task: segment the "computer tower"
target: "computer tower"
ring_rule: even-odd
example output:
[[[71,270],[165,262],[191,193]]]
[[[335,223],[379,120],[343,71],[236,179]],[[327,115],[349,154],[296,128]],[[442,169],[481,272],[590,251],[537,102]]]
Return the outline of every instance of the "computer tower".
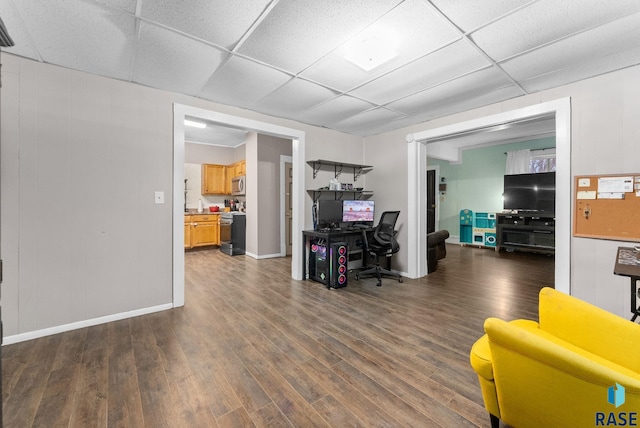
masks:
[[[337,242],[330,245],[330,258],[329,275],[330,281],[329,286],[333,288],[347,287],[348,269],[348,246],[346,242]]]
[[[329,285],[329,279],[327,273],[328,267],[327,252],[327,248],[323,241],[316,240],[311,240],[310,245],[309,268],[308,270],[310,279],[320,282],[326,285]]]

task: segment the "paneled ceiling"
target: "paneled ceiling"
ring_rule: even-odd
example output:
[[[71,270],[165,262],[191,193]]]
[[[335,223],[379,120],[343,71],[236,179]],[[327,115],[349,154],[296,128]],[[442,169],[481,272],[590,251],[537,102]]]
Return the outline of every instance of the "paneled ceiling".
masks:
[[[640,63],[640,0],[489,0],[483,1],[437,0],[0,0],[0,15],[16,45],[2,50],[43,62],[188,95],[361,136],[372,135],[588,78]],[[348,42],[364,33],[395,42],[395,58],[367,72],[345,59]]]

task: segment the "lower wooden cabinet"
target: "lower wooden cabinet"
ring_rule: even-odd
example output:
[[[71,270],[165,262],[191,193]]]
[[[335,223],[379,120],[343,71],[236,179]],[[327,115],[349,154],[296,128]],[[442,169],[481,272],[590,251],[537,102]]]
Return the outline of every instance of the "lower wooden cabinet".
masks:
[[[185,248],[191,248],[212,245],[220,245],[220,229],[219,214],[196,214],[185,216]]]

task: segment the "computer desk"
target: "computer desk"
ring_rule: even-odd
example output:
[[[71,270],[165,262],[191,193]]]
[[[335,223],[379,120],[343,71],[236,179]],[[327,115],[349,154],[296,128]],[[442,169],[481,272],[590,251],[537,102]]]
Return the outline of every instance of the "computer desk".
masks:
[[[310,240],[315,239],[324,239],[328,248],[333,243],[339,242],[349,238],[361,236],[365,240],[365,234],[374,230],[373,226],[366,228],[349,228],[318,230],[306,230],[302,231],[302,249],[303,273],[302,278],[306,280],[308,277],[307,266],[308,268],[307,250]]]

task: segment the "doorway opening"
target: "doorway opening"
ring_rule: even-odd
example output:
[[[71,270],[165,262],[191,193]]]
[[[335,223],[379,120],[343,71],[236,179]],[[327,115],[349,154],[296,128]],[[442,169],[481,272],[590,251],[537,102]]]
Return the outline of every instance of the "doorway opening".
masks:
[[[216,112],[200,108],[175,103],[174,107],[173,180],[172,190],[173,200],[173,221],[172,225],[173,245],[172,267],[173,271],[173,307],[184,306],[184,250],[183,246],[184,238],[184,201],[182,197],[184,189],[185,129],[184,121],[186,116],[204,119],[221,126],[247,130],[263,134],[292,140],[292,171],[293,177],[291,197],[292,205],[292,233],[296,236],[300,236],[304,226],[304,198],[305,178],[304,174],[305,150],[305,133],[299,130]],[[301,243],[294,239],[292,245],[291,275],[293,279],[302,279]],[[258,219],[256,211],[247,213],[247,233],[255,233]],[[247,168],[257,170],[257,159],[247,158]],[[251,201],[251,195],[247,195],[249,206],[257,207],[257,195],[255,195],[256,201]],[[252,177],[256,182],[258,177]]]
[[[292,208],[293,184],[293,166],[292,157],[281,155],[280,158],[280,257],[291,256],[293,251],[293,244],[292,240],[293,232],[293,212]]]
[[[566,98],[520,109],[407,135],[407,141],[409,145],[407,165],[408,169],[408,247],[415,251],[410,251],[408,275],[414,278],[422,277],[427,274],[426,249],[426,197],[426,160],[430,149],[428,142],[435,140],[445,140],[451,136],[483,129],[488,127],[513,124],[525,120],[551,116],[555,117],[556,149],[557,153],[556,222],[556,239],[555,244],[556,252],[555,285],[557,290],[570,294],[570,258],[571,216],[570,211],[571,171],[571,143],[570,132],[571,116],[570,99]]]
[[[439,227],[439,208],[438,197],[439,193],[438,189],[438,185],[440,178],[439,165],[429,166],[428,165],[426,175],[426,222],[427,228],[426,233],[428,234],[436,231]]]

